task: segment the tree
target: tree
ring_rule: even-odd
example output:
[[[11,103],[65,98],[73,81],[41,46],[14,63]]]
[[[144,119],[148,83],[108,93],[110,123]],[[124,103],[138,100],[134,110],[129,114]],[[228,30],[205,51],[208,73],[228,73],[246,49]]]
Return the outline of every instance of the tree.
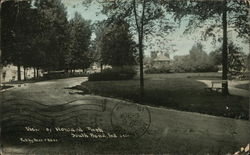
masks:
[[[206,52],[204,51],[203,46],[201,43],[198,43],[194,45],[193,46],[189,51],[189,55],[182,56],[176,57],[174,59],[174,65],[173,65],[176,72],[207,72],[216,71],[217,69],[215,65],[210,60],[210,58]]]
[[[98,62],[100,63],[101,71],[102,73],[103,69],[103,60],[101,55],[102,49],[102,39],[105,33],[105,27],[107,27],[106,23],[105,19],[104,21],[98,22],[92,25],[94,25],[95,38],[92,42],[92,47],[94,55],[94,61]]]
[[[133,41],[131,33],[129,31],[129,26],[125,21],[121,20],[119,20],[110,25],[105,28],[105,32],[102,37],[101,42],[102,40],[101,49],[101,55],[103,64],[110,65],[114,67],[116,66],[118,67],[122,67],[126,65],[132,65],[136,64],[136,54],[137,52],[136,47],[136,43]]]
[[[39,16],[38,24],[40,28],[39,32],[36,39],[35,43],[38,44],[39,49],[37,49],[41,55],[45,55],[44,60],[42,63],[42,67],[46,70],[50,71],[51,70],[58,70],[66,68],[65,59],[67,44],[69,40],[68,27],[67,15],[66,10],[64,6],[61,2],[60,0],[36,0],[35,5],[38,11],[38,18]]]
[[[157,32],[163,31],[168,32],[170,31],[172,27],[166,17],[166,11],[159,2],[160,1],[154,0],[138,0],[140,1],[132,0],[124,0],[126,1],[115,0],[111,1],[101,0],[100,3],[103,7],[103,11],[102,12],[104,13],[109,17],[108,20],[111,24],[114,20],[118,20],[120,19],[124,20],[129,23],[132,27],[132,32],[135,32],[138,45],[139,56],[140,76],[140,101],[143,102],[144,84],[143,61],[143,52],[145,47],[144,45],[145,37],[152,33]],[[160,36],[164,33],[159,33]]]
[[[207,69],[210,64],[209,58],[207,54],[203,49],[203,47],[201,43],[197,43],[197,44],[193,46],[189,52],[190,52],[189,59],[191,63],[191,67],[196,68],[196,71],[203,71]]]
[[[79,13],[75,13],[75,15],[73,19],[69,22],[70,35],[69,52],[66,57],[66,58],[68,62],[69,69],[83,69],[83,70],[89,67],[92,61],[92,56],[89,50],[91,36],[92,32],[90,24],[90,21],[87,21],[83,19]]]
[[[68,63],[73,61],[74,69],[79,68],[83,69],[89,67],[91,54],[87,52],[89,47],[91,34],[90,23],[82,19],[79,14],[69,24],[65,7],[60,0],[35,0],[33,5],[31,5],[31,0],[26,1],[8,1],[4,3],[2,19],[2,34],[1,32],[2,41],[3,57],[0,59],[7,64],[13,63],[13,64],[18,66],[18,80],[20,80],[20,69],[22,65],[24,68],[31,67],[36,68],[37,76],[40,69],[46,70],[46,71],[67,69],[69,64]]]
[[[245,60],[247,56],[243,53],[241,48],[237,47],[236,45],[231,42],[231,44],[230,42],[228,48],[229,54],[228,52],[229,58],[228,57],[229,61],[229,73],[232,75],[237,76],[242,75],[242,74],[246,69],[246,64]]]
[[[31,1],[8,1],[4,3],[3,3],[1,16],[2,22],[1,35],[2,41],[1,39],[2,47],[2,58],[1,56],[2,61],[6,64],[12,63],[18,67],[18,80],[21,80],[21,68],[25,63],[28,54],[29,46],[29,36],[31,27],[29,24],[29,19],[31,12],[30,4],[31,6]]]
[[[238,76],[243,74],[244,70],[245,72],[247,68],[247,56],[246,54],[242,52],[242,48],[238,47],[235,43],[231,42],[229,42],[228,49],[228,69],[230,74],[234,76]],[[222,50],[222,48],[220,48],[213,51],[209,54],[210,60],[214,65],[221,65],[222,55],[221,56]]]
[[[209,57],[212,64],[217,65],[217,66],[222,64],[222,59],[221,48],[217,49],[209,53]]]
[[[188,25],[188,29],[194,30],[200,27],[204,28],[203,23],[205,26],[206,31],[204,32],[204,36],[211,36],[215,38],[217,36],[215,31],[222,26],[223,34],[222,41],[223,41],[222,45],[223,49],[222,56],[222,64],[223,68],[222,77],[223,80],[227,80],[228,68],[228,53],[227,49],[228,45],[227,30],[229,25],[235,29],[240,37],[247,37],[250,32],[249,26],[247,22],[248,19],[249,5],[243,1],[233,0],[225,0],[221,1],[192,1],[184,2],[180,1],[173,3],[171,8],[175,13],[175,17],[180,20],[185,16],[187,16],[191,19]],[[227,82],[222,84],[223,90],[223,94],[228,96],[228,86]],[[208,27],[207,26],[206,22],[210,23]]]

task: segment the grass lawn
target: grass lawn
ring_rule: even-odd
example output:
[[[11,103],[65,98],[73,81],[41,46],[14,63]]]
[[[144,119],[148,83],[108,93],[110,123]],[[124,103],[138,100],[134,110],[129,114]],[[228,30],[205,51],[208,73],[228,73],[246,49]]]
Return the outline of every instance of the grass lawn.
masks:
[[[179,73],[175,74],[145,74],[145,85],[144,104],[153,106],[170,108],[184,111],[197,112],[212,115],[244,119],[248,119],[248,113],[249,109],[248,98],[241,97],[237,96],[229,96],[225,97],[218,93],[214,92],[210,93],[205,91],[204,89],[206,85],[196,80],[199,79],[212,79],[217,78],[219,73]],[[133,80],[115,81],[109,81],[83,82],[82,86],[88,87],[90,89],[91,93],[107,97],[121,98],[122,99],[129,100],[134,102],[138,102],[139,98],[139,83],[138,77]]]

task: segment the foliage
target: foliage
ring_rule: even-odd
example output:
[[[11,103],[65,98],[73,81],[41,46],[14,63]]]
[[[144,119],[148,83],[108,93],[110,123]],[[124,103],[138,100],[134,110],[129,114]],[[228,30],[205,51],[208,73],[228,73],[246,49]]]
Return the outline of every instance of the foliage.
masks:
[[[222,63],[222,52],[220,51],[222,51],[220,47],[219,49],[217,49],[209,53],[210,61],[215,65],[221,65]]]
[[[30,43],[29,38],[31,35],[32,30],[32,26],[29,23],[29,18],[32,14],[32,10],[28,9],[30,8],[30,1],[23,1],[19,3],[17,3],[13,1],[8,1],[2,4],[1,17],[1,39],[2,56],[1,58],[3,63],[6,64],[12,63],[19,66],[23,65],[30,51]]]
[[[87,74],[82,72],[73,73],[61,72],[53,72],[52,70],[52,72],[45,74],[44,74],[42,78],[39,79],[42,80],[47,80],[56,79],[60,79],[72,77],[80,77],[87,76]]]
[[[243,50],[232,43],[230,43],[228,47],[229,53],[229,72],[231,75],[238,76],[243,74],[243,73],[246,69],[246,55],[241,51]]]
[[[43,65],[42,67],[47,70],[55,70],[64,69],[65,67],[65,54],[66,44],[65,44],[68,40],[69,39],[68,32],[68,25],[66,9],[60,0],[36,0],[35,3],[36,8],[37,6],[38,14],[38,26],[40,29],[38,33],[38,42],[42,41],[43,45],[37,47],[42,47],[46,49],[37,49],[46,57],[42,60],[44,60]]]
[[[89,67],[92,61],[92,56],[89,49],[91,36],[92,31],[91,33],[90,21],[87,21],[82,18],[80,14],[76,13],[75,14],[74,18],[70,20],[69,25],[69,30],[70,40],[68,44],[68,51],[66,55],[66,60],[67,68],[70,69],[85,69]]]
[[[228,46],[228,65],[229,73],[234,76],[239,76],[243,75],[247,68],[247,63],[248,65],[247,59],[247,55],[242,52],[242,48],[238,47],[237,45],[232,42],[230,42]],[[222,55],[221,53],[222,49],[220,48],[210,53],[209,58],[210,56],[210,62],[211,60],[214,65],[221,65]]]
[[[173,65],[173,70],[176,72],[211,72],[218,71],[218,69],[216,65],[212,62],[210,58],[204,50],[202,44],[198,43],[199,44],[194,45],[189,52],[189,55],[183,56],[177,56],[174,58]]]
[[[42,69],[46,71],[58,70],[77,69],[79,68],[84,69],[90,66],[92,56],[89,52],[90,39],[91,35],[91,30],[89,21],[85,21],[76,13],[76,17],[69,22],[67,18],[67,14],[66,9],[60,0],[37,0],[33,1],[30,0],[26,1],[7,1],[3,3],[1,20],[2,24],[2,31],[1,35],[2,51],[3,53],[1,59],[4,64],[13,64],[18,66],[18,80],[21,80],[20,69],[21,65],[25,68],[30,67],[37,68],[37,70]]]
[[[116,66],[132,65],[136,64],[136,56],[137,52],[136,47],[136,43],[133,41],[132,36],[129,32],[129,26],[126,22],[122,21],[117,21],[111,25],[107,27],[105,27],[105,32],[102,37],[101,42],[102,40],[101,49],[101,56],[103,64],[107,65]]]
[[[248,23],[249,5],[246,1],[233,0],[211,1],[194,1],[190,0],[186,2],[181,1],[177,1],[172,9],[175,13],[176,19],[180,20],[185,16],[189,16],[189,22],[187,30],[193,30],[197,31],[197,28],[202,28],[204,31],[202,36],[206,39],[208,35],[219,41],[223,40],[222,47],[222,56],[223,54],[222,61],[222,79],[227,81],[228,69],[228,55],[227,51],[228,45],[228,40],[227,35],[229,26],[233,28],[237,32],[239,37],[244,37],[248,39],[250,31],[250,28]],[[225,83],[221,85],[223,87],[222,91],[225,96],[229,94],[228,89],[228,85],[229,84]],[[222,31],[222,37],[218,36],[218,29]],[[221,27],[222,24],[222,29]]]
[[[220,41],[222,40],[220,35],[222,31],[221,27],[222,19],[221,17],[223,13],[223,5],[225,5],[222,1],[212,1],[208,0],[200,1],[194,1],[188,0],[190,1],[171,1],[170,5],[171,11],[175,12],[174,16],[176,20],[180,20],[186,17],[190,18],[185,33],[191,33],[199,29],[203,30],[202,35],[203,39],[206,39],[207,37],[211,37],[216,41]],[[248,24],[248,19],[249,5],[243,1],[235,0],[227,0],[226,2],[226,11],[228,15],[227,19],[228,27],[232,28],[237,32],[239,37],[248,38],[248,34],[250,33],[250,28]]]
[[[94,24],[93,23],[95,35],[96,37],[92,42],[92,47],[94,55],[94,57],[93,55],[94,61],[99,62],[101,64],[103,64],[102,56],[101,54],[102,50],[101,46],[102,48],[102,39],[105,33],[106,21],[104,20],[105,21],[97,22]]]
[[[101,0],[100,3],[103,7],[103,12],[108,16],[108,20],[111,24],[115,20],[124,20],[132,26],[132,31],[135,32],[138,43],[139,58],[140,76],[140,95],[142,101],[144,86],[143,69],[144,47],[145,49],[144,42],[146,37],[154,32],[158,32],[158,35],[164,37],[162,32],[168,32],[172,30],[172,26],[169,21],[166,17],[166,9],[160,4],[158,0],[139,0],[141,1],[133,0],[124,0],[126,1],[115,0],[111,1]]]
[[[217,72],[218,70],[218,65],[221,64],[221,61],[218,62],[218,64],[214,62],[214,58],[218,53],[213,52],[213,53],[209,55],[203,50],[203,45],[200,43],[196,43],[190,50],[188,55],[179,56],[175,56],[173,60],[168,64],[161,67],[156,68],[153,66],[152,59],[148,63],[148,69],[144,72],[149,74],[151,73],[155,74],[156,73],[170,73],[177,72],[175,73],[190,72]],[[152,52],[151,55],[154,59],[156,57],[157,53],[158,52]],[[219,58],[221,58],[221,54],[219,54]]]

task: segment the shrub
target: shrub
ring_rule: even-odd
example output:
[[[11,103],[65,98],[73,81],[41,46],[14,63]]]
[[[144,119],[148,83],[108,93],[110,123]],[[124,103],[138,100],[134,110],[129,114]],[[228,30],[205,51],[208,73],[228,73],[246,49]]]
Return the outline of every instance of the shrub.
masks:
[[[162,68],[164,67],[161,68],[150,68],[146,70],[145,71],[146,74],[156,74],[167,73],[171,73],[174,71],[168,68]]]
[[[150,68],[146,70],[145,71],[146,74],[153,74],[170,73],[176,73],[193,72],[218,72],[218,67],[216,66],[211,65],[197,66],[176,66],[172,65],[174,66],[168,67],[154,68]]]
[[[103,70],[103,72],[90,74],[88,77],[88,80],[91,81],[102,81],[119,80],[126,80],[133,79],[136,74],[136,71],[132,69],[128,69],[118,70],[120,71],[109,69],[105,69],[107,70]]]
[[[87,74],[85,73],[79,72],[81,73],[75,73],[59,72],[54,72],[56,71],[48,73],[47,74],[43,74],[43,77],[42,78],[46,80],[55,79],[59,79],[73,77],[80,77],[87,76]]]
[[[219,70],[217,66],[213,65],[209,65],[203,64],[205,65],[198,65],[196,66],[192,65],[194,66],[188,65],[184,65],[180,66],[174,65],[173,68],[174,72],[178,73],[189,72],[218,72],[218,70]]]

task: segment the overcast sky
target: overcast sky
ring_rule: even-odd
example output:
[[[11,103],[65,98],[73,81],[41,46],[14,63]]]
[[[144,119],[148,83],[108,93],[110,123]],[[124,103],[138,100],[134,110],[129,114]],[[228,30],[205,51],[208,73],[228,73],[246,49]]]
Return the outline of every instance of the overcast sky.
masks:
[[[165,45],[175,45],[174,48],[177,51],[173,53],[172,50],[169,51],[172,58],[175,55],[184,55],[189,53],[189,51],[193,45],[197,42],[201,42],[204,46],[204,50],[208,53],[219,47],[222,43],[217,43],[217,45],[212,45],[211,43],[211,39],[205,42],[204,41],[200,41],[200,35],[199,31],[195,31],[195,32],[189,35],[183,35],[183,32],[187,23],[187,21],[185,21],[181,23],[180,28],[178,28],[172,33],[168,35],[166,35],[167,39],[172,40]],[[62,0],[63,3],[67,9],[69,19],[74,17],[75,12],[77,12],[81,14],[84,19],[88,20],[92,20],[92,22],[103,20],[107,18],[104,14],[99,14],[97,13],[101,10],[101,6],[96,3],[91,5],[86,9],[82,4],[83,0]],[[228,34],[229,39],[231,39],[241,47],[242,47],[244,52],[247,53],[249,52],[249,45],[247,44],[242,43],[241,39],[236,38],[236,33],[232,32],[231,30]],[[145,53],[146,55],[150,55],[151,50],[146,48]],[[152,50],[158,51],[160,48],[155,47]]]

